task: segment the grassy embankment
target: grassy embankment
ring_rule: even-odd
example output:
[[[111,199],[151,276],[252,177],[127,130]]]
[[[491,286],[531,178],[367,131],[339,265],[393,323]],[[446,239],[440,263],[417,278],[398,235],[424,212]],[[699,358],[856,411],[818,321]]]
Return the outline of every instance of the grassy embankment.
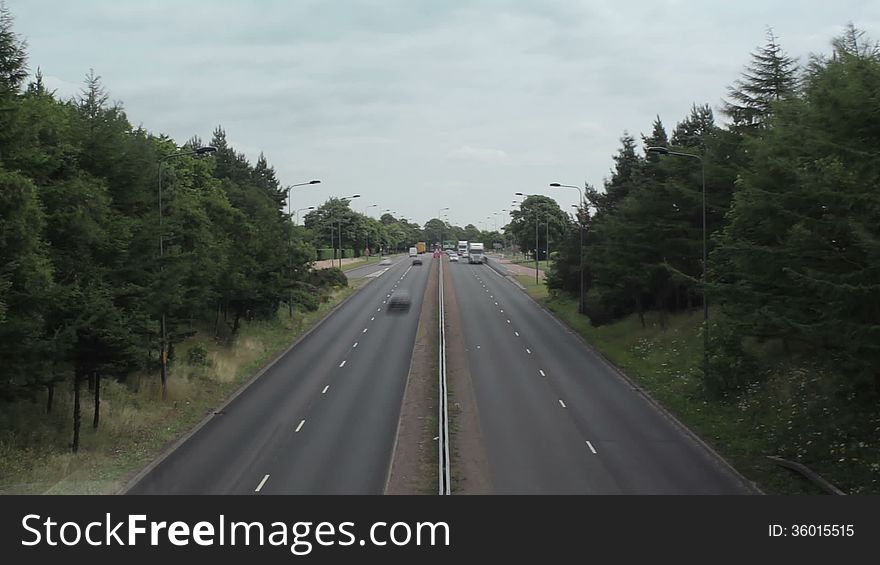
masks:
[[[535,260],[523,259],[512,259],[511,263],[522,265],[527,267],[534,268],[535,264]],[[546,271],[549,267],[550,261],[544,260],[540,260],[538,263],[538,269],[542,271]]]
[[[545,284],[536,285],[533,277],[519,276],[518,280],[532,296],[580,334],[685,424],[711,445],[735,467],[769,494],[822,493],[818,488],[800,476],[767,460],[766,456],[775,455],[803,463],[847,493],[880,493],[880,451],[877,444],[880,427],[880,409],[867,407],[856,408],[852,398],[842,398],[827,367],[819,367],[796,354],[785,354],[778,344],[751,345],[750,350],[769,375],[733,399],[722,400],[708,396],[703,386],[701,367],[703,351],[700,330],[702,318],[699,312],[669,316],[664,330],[656,313],[646,314],[646,328],[635,315],[605,326],[592,327],[587,318],[577,314],[577,299],[549,296]],[[710,319],[718,315],[713,308]]]
[[[69,380],[58,385],[51,415],[45,413],[45,395],[41,395],[32,403],[25,402],[3,405],[0,415],[0,494],[28,493],[69,494],[116,492],[131,474],[155,458],[169,443],[194,426],[260,368],[317,322],[365,281],[353,281],[349,287],[338,290],[314,312],[298,313],[291,319],[284,307],[274,321],[243,322],[238,336],[230,347],[216,343],[210,333],[200,332],[177,346],[175,363],[170,367],[167,400],[162,403],[157,374],[132,375],[123,383],[110,379],[102,379],[100,424],[98,430],[92,429],[93,401],[86,384],[82,384],[82,430],[80,452],[74,455],[69,448],[72,434],[72,386]],[[199,362],[200,355],[190,355],[191,351],[206,351],[205,362]]]
[[[357,268],[365,266],[369,264],[374,264],[378,263],[381,259],[380,255],[376,255],[369,257],[362,257],[355,261],[348,263],[343,263],[341,270],[346,271]]]

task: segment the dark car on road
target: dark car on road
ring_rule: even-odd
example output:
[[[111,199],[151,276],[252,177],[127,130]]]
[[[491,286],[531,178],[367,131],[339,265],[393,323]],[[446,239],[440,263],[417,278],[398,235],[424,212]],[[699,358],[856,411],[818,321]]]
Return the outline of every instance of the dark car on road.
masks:
[[[412,265],[422,265],[422,260],[421,258],[417,256],[418,257],[414,257],[412,261]]]
[[[388,302],[387,310],[390,312],[400,312],[409,310],[411,304],[411,300],[407,291],[396,291],[391,297]]]

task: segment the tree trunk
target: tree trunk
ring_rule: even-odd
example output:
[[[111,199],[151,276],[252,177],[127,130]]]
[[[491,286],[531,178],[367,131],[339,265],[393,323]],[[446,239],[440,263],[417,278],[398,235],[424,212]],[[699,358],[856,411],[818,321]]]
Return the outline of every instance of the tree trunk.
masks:
[[[642,327],[645,328],[646,326],[642,304],[641,296],[639,295],[636,299],[637,310]]]
[[[100,412],[100,379],[101,377],[99,372],[95,370],[94,375],[94,380],[95,384],[94,393],[94,408],[93,429],[97,429],[99,424]]]
[[[233,335],[236,335],[240,325],[241,314],[237,311],[235,315],[233,327],[232,332]]]
[[[51,413],[53,402],[55,385],[54,381],[50,381],[47,385],[47,398],[46,413],[49,414]]]
[[[221,304],[222,304],[221,300],[218,300],[218,304],[217,313],[215,318],[214,331],[215,338],[219,337],[219,322],[221,314]]]
[[[660,321],[661,329],[664,330],[667,328],[668,317],[669,297],[669,290],[670,290],[668,285],[664,285],[663,289],[660,295]]]
[[[81,378],[80,371],[80,367],[77,365],[74,370],[74,412],[73,416],[74,422],[72,449],[73,453],[77,453],[79,448],[81,419],[80,398],[80,384]]]
[[[94,374],[93,372],[89,372],[88,377],[88,391],[90,392],[94,392],[95,384],[95,379]]]

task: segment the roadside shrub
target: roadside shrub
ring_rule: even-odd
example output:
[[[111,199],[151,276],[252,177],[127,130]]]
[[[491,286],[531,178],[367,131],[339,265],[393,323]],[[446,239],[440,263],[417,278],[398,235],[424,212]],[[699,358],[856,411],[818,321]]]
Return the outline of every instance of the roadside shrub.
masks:
[[[744,390],[751,384],[759,382],[764,377],[757,360],[744,350],[741,336],[731,324],[725,323],[717,323],[710,326],[708,364],[708,374],[703,376],[704,387],[709,397],[717,399],[727,398]]]
[[[324,269],[319,269],[311,271],[309,277],[309,284],[319,288],[340,287],[344,287],[348,286],[348,280],[343,271],[338,268],[328,268]]]
[[[308,311],[314,311],[318,309],[320,302],[320,298],[317,293],[312,293],[302,289],[297,289],[292,291],[292,300],[294,304]]]
[[[188,350],[187,359],[189,364],[195,366],[207,366],[211,363],[208,358],[208,350],[202,343],[196,343]]]

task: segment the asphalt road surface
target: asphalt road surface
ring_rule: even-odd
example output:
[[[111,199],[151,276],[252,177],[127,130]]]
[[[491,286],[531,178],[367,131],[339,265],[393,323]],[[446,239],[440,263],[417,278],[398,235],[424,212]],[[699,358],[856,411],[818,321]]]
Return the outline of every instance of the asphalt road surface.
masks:
[[[426,285],[430,256],[420,268],[404,257],[396,258],[388,270],[364,287],[244,391],[132,487],[128,494],[382,494],[385,485],[422,301]],[[392,314],[385,311],[388,295],[403,288],[409,292],[414,306],[406,313]]]
[[[488,265],[447,264],[451,271],[489,465],[490,478],[495,493],[598,494],[740,494],[751,492],[739,478],[682,429],[665,416],[558,321]]]

